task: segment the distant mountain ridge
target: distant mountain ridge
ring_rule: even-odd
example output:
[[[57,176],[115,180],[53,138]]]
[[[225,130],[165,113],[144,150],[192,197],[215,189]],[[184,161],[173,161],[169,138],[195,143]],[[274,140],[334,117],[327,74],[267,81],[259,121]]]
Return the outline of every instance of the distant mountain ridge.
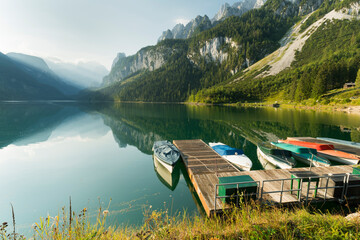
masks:
[[[46,61],[42,58],[25,54],[12,52],[5,55],[0,52],[0,100],[67,100],[76,99],[80,91],[86,88],[98,87],[102,81],[103,76],[108,75],[108,70],[103,66],[94,62],[80,62],[76,65],[72,64],[65,64],[58,60],[54,61]]]
[[[41,83],[54,87],[60,91],[65,95],[74,95],[78,93],[80,89],[74,85],[70,83],[66,82],[55,74],[48,66],[44,60],[38,57],[28,55],[20,53],[8,53],[7,56],[11,58],[15,62],[17,63],[19,67],[23,69],[26,72],[31,75]]]
[[[0,54],[0,100],[57,100],[64,99],[68,98],[59,90],[49,84],[45,84],[40,81],[35,77],[38,73],[42,76],[43,72],[39,70],[28,65],[22,64],[1,53]]]
[[[68,83],[70,83],[76,86],[80,89],[93,88],[99,87],[101,85],[103,77],[107,75],[109,72],[104,66],[98,63],[94,62],[80,62],[76,64],[64,62],[58,59],[53,59],[49,58],[45,60],[52,71],[61,78]]]

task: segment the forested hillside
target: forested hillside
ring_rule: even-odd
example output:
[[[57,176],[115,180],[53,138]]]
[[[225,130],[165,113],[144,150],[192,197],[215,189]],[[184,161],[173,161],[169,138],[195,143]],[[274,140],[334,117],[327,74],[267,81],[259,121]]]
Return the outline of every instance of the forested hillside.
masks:
[[[173,50],[163,66],[153,71],[146,70],[138,71],[121,80],[121,78],[113,84],[98,91],[89,98],[94,99],[112,99],[126,101],[168,101],[173,102],[186,101],[192,93],[193,95],[200,90],[208,88],[225,81],[232,77],[233,73],[237,72],[262,58],[276,49],[280,46],[278,42],[281,38],[292,25],[296,21],[297,17],[284,15],[279,15],[275,14],[273,9],[266,8],[252,10],[240,17],[231,17],[220,23],[210,30],[201,33],[192,38],[184,40],[164,40],[157,45],[163,45],[170,46]],[[216,58],[208,60],[209,54],[225,56],[226,60],[223,62]],[[115,67],[121,68],[134,58],[129,56],[128,58],[119,63]],[[201,50],[207,47],[213,52],[203,54]],[[217,45],[211,45],[218,40],[223,43]],[[115,74],[113,69],[110,74]],[[217,49],[214,54],[213,49]]]
[[[152,49],[163,45],[172,50],[171,53],[162,58],[162,65],[155,69],[144,69],[134,72],[123,78],[113,78],[114,82],[94,93],[87,95],[87,99],[98,100],[173,102],[187,101],[213,103],[223,103],[247,101],[263,101],[269,98],[284,99],[292,101],[300,101],[310,98],[316,99],[331,90],[342,87],[345,82],[354,82],[359,74],[360,62],[360,35],[359,4],[355,0],[337,1],[298,1],[290,2],[278,0],[269,0],[262,8],[251,10],[240,17],[232,17],[228,18],[209,30],[204,31],[191,38],[184,40],[164,40]],[[273,75],[266,72],[272,67],[267,56],[281,47],[288,49],[293,40],[301,33],[306,33],[302,48],[296,54],[290,66]],[[320,22],[317,28],[311,26],[335,9],[348,17],[344,18],[332,19]],[[272,62],[280,61],[284,54],[279,54]],[[291,26],[298,29],[298,33],[291,35]],[[261,68],[253,70],[252,65],[259,65],[260,61]],[[119,66],[112,71],[123,72]],[[127,57],[126,63],[130,65],[131,57]]]

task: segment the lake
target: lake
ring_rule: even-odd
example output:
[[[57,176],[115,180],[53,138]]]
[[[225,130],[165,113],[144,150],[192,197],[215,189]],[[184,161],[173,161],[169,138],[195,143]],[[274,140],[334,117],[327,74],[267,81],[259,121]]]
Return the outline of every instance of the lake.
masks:
[[[330,137],[360,142],[360,116],[337,112],[331,113],[307,110],[264,108],[252,108],[158,104],[146,104],[84,105],[73,103],[47,102],[49,103],[0,103],[0,180],[1,184],[0,211],[0,222],[12,222],[10,202],[14,207],[18,232],[28,235],[31,234],[31,225],[41,217],[60,215],[63,206],[68,212],[70,196],[73,210],[79,213],[84,207],[88,209],[90,217],[96,216],[99,207],[106,208],[110,205],[109,224],[125,225],[138,225],[142,223],[144,211],[151,209],[167,209],[171,213],[186,211],[191,214],[200,214],[202,210],[184,169],[181,164],[171,179],[154,170],[154,162],[152,156],[152,146],[154,141],[159,140],[202,139],[206,142],[223,142],[231,146],[243,149],[253,162],[253,169],[263,169],[256,156],[256,143],[294,136]]]

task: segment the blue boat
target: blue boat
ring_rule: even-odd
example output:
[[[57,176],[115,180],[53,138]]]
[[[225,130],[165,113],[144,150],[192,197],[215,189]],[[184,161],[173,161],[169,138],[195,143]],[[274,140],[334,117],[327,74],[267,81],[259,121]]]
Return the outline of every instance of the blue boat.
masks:
[[[219,143],[209,143],[209,146],[221,156],[225,159],[227,160],[241,170],[247,171],[251,171],[250,170],[252,166],[252,162],[244,153],[241,149],[236,149],[222,143],[218,142]]]

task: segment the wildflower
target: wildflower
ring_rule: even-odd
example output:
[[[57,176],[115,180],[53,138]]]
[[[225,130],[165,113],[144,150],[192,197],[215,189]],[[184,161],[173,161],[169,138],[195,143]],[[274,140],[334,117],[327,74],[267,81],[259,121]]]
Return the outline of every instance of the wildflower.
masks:
[[[108,210],[104,210],[103,213],[104,217],[105,216],[109,214],[109,211]]]
[[[149,207],[151,210],[152,206],[152,205],[150,205]]]

